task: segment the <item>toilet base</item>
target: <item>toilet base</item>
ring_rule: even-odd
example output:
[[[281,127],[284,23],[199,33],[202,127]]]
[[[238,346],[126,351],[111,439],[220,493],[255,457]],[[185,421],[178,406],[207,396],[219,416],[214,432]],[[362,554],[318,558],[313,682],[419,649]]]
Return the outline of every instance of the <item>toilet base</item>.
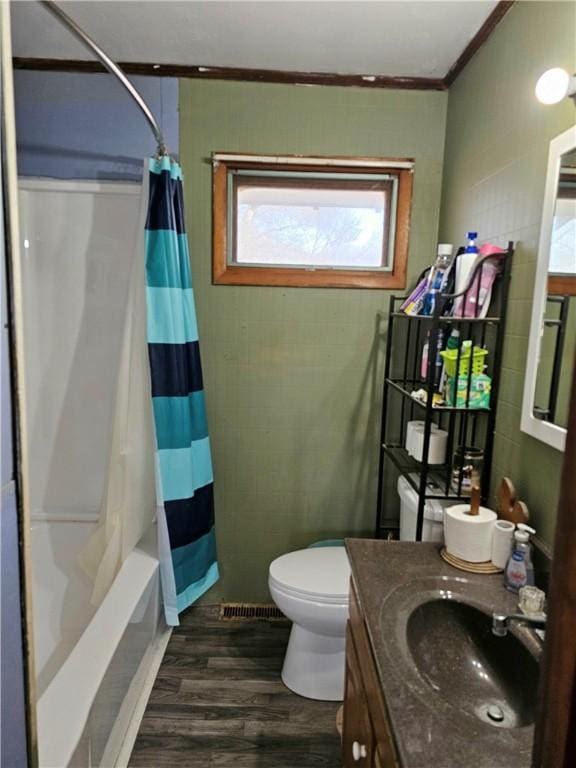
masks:
[[[328,701],[342,701],[344,697],[345,653],[345,637],[320,635],[293,623],[282,671],[282,680],[287,687],[297,694],[306,698]]]

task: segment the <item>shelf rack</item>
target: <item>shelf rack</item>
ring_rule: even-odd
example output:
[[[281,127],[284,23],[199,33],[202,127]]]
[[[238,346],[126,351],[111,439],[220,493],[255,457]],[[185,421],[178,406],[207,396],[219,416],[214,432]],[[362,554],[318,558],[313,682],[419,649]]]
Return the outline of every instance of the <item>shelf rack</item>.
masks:
[[[376,522],[376,537],[395,536],[399,530],[398,519],[388,516],[385,501],[386,492],[395,493],[389,482],[400,473],[418,495],[416,539],[421,541],[426,500],[450,500],[465,502],[470,497],[462,492],[462,475],[453,486],[452,461],[454,450],[461,446],[480,448],[484,454],[481,482],[482,503],[486,504],[489,487],[500,380],[501,364],[513,251],[513,243],[509,242],[505,253],[488,255],[478,262],[466,288],[460,294],[441,294],[436,301],[433,316],[408,315],[399,310],[407,296],[390,296],[383,390]],[[472,340],[472,345],[488,349],[487,372],[491,378],[490,406],[486,408],[469,408],[472,374],[472,364],[469,369],[464,407],[434,405],[432,396],[435,390],[436,364],[437,355],[454,327],[460,330],[460,342],[455,371],[459,371],[463,340]],[[489,315],[485,317],[456,317],[449,313],[456,299],[461,298],[466,301],[472,290],[477,308],[483,270],[489,259],[498,264],[498,276],[493,287]],[[407,423],[416,417],[424,422],[423,461],[418,463],[404,448]],[[448,432],[445,464],[432,466],[427,460],[433,423]],[[426,379],[419,376],[423,345],[428,340],[428,366]],[[424,388],[427,396],[426,402],[415,399],[412,392]]]

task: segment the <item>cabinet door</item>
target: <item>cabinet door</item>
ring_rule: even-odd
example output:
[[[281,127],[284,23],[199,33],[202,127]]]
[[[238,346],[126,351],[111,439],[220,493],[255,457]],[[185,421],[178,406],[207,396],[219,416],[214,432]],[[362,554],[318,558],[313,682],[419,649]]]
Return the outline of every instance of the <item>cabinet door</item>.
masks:
[[[347,628],[345,693],[343,727],[343,768],[374,768],[375,740],[367,705],[362,686],[358,663],[349,624]]]
[[[381,756],[380,752],[377,745],[375,750],[374,761],[374,768],[397,768],[397,763],[388,761],[385,757]]]

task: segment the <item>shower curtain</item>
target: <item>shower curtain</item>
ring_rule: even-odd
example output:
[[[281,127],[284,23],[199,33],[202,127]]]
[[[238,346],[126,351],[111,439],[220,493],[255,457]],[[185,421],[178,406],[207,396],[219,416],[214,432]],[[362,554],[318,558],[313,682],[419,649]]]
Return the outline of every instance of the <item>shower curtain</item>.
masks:
[[[183,212],[182,175],[179,165],[167,157],[149,160],[145,173],[145,188],[149,186],[145,241],[147,328],[156,452],[156,486],[158,530],[163,594],[167,624],[177,625],[179,613],[195,601],[218,580],[214,526],[213,481],[210,445],[207,426],[195,309]]]
[[[147,200],[141,199],[138,221],[134,221],[135,247],[126,257],[132,260],[129,289],[125,308],[122,344],[116,383],[116,393],[106,484],[100,510],[98,526],[79,555],[79,564],[93,580],[91,603],[97,607],[105,597],[124,561],[153,523],[155,511],[154,452],[154,432],[150,401],[150,373],[147,355],[144,250],[144,229],[147,211]],[[103,371],[102,376],[110,376],[110,371]]]

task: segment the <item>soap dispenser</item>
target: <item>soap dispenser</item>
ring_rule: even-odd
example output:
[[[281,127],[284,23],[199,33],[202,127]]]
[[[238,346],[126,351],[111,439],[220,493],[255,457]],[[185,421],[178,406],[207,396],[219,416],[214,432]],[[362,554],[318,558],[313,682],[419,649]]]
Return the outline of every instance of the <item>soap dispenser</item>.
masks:
[[[534,529],[523,523],[519,523],[515,532],[512,552],[505,570],[505,585],[508,590],[517,593],[523,587],[527,585],[534,586],[534,570],[532,562],[530,536],[536,533]]]

